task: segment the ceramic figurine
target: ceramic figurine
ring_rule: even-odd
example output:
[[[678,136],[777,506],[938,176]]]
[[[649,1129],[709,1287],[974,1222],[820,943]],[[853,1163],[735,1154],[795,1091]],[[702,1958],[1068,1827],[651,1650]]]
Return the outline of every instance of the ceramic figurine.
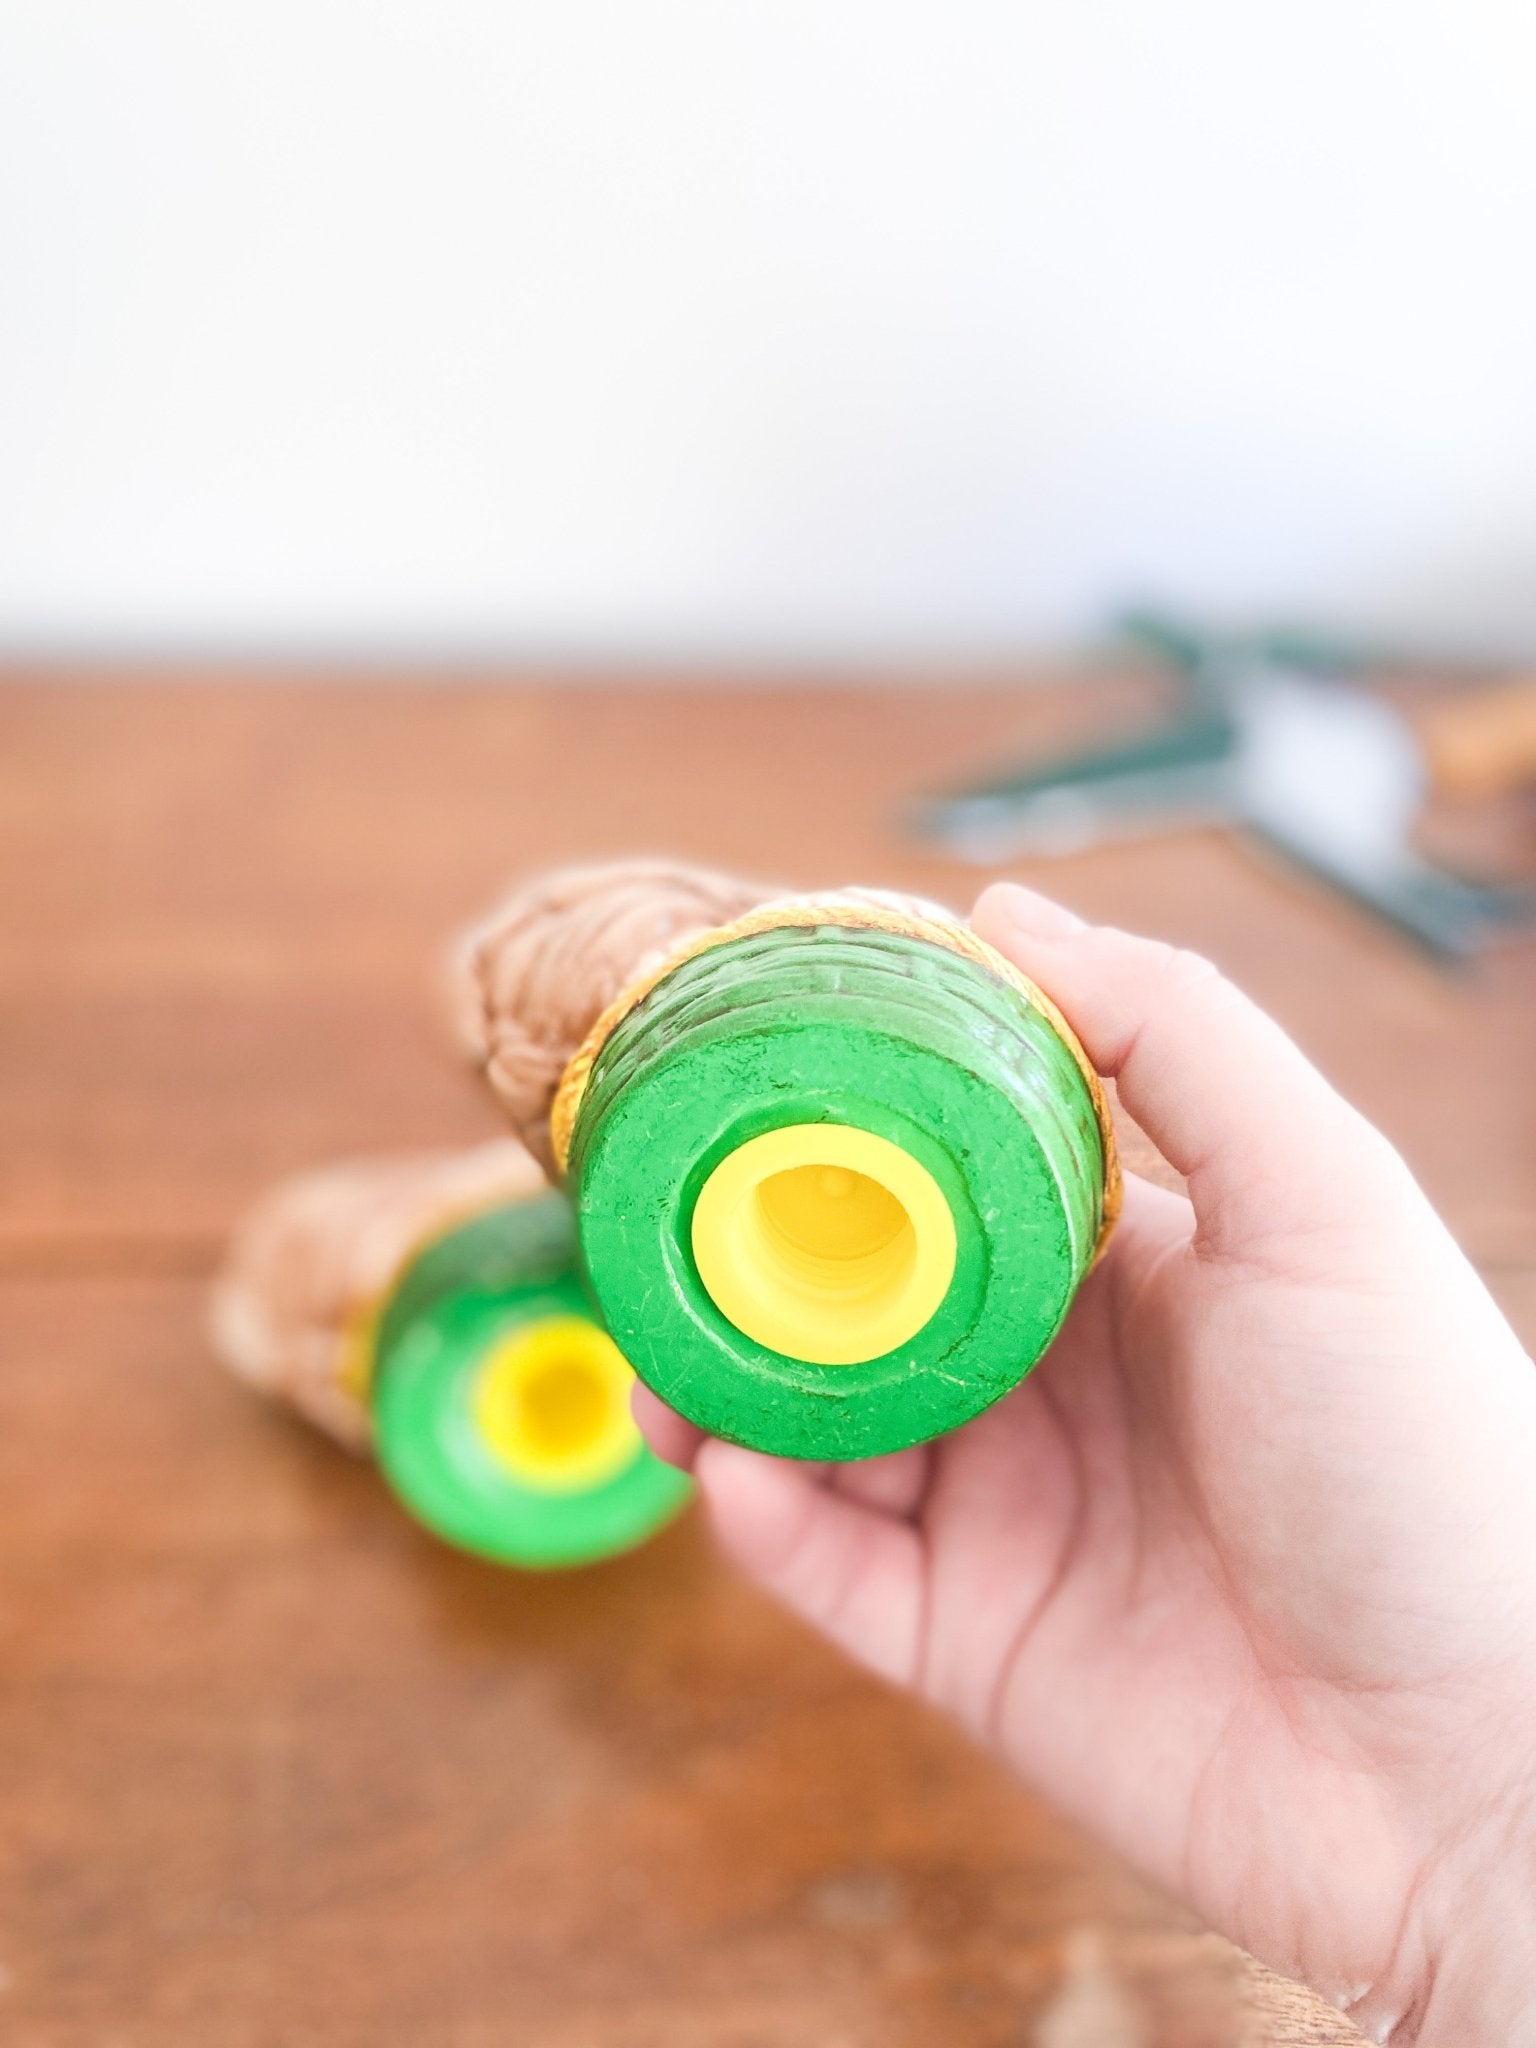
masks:
[[[709,872],[653,865],[570,870],[521,889],[462,945],[456,978],[460,1026],[519,1133],[565,1178],[585,1266],[607,1330],[642,1379],[688,1419],[724,1439],[812,1460],[862,1458],[931,1439],[967,1421],[1014,1386],[1043,1354],[1116,1219],[1121,1182],[1105,1092],[1075,1035],[1045,994],[951,914],[916,899],[858,890],[783,897]]]
[[[638,1545],[673,1516],[690,1492],[688,1480],[650,1455],[630,1416],[631,1369],[598,1321],[578,1272],[570,1209],[522,1146],[510,1140],[469,1151],[338,1165],[287,1183],[268,1196],[238,1234],[213,1299],[213,1338],[232,1368],[355,1451],[374,1452],[390,1486],[414,1516],[449,1542],[505,1564],[544,1569],[590,1562]]]

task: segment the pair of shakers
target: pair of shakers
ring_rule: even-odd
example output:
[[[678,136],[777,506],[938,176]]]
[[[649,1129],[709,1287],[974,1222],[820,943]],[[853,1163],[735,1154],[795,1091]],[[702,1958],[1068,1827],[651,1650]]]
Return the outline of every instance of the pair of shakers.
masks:
[[[348,1163],[303,1176],[268,1195],[236,1235],[213,1298],[214,1343],[232,1368],[354,1450],[372,1454],[405,1508],[449,1542],[507,1565],[538,1570],[589,1563],[637,1546],[677,1514],[690,1482],[650,1454],[630,1413],[635,1376],[703,1431],[779,1456],[836,1461],[868,1458],[943,1436],[1010,1391],[1042,1357],[1115,1222],[1121,1181],[1105,1091],[1069,1025],[1047,995],[954,917],[924,900],[865,889],[784,896],[701,869],[638,862],[561,871],[520,887],[455,950],[450,991],[460,1034],[516,1133],[465,1152]]]

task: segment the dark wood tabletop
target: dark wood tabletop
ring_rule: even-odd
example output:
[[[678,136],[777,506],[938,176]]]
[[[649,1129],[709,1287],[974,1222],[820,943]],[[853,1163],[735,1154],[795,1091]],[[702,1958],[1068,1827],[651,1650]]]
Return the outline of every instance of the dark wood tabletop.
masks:
[[[790,883],[885,882],[965,903],[979,879],[903,835],[905,800],[969,770],[1144,715],[1148,686],[1135,676],[832,685],[583,679],[14,674],[0,692],[0,2041],[35,2048],[1203,2048],[1355,2039],[1336,2016],[1254,1968],[1076,1833],[938,1719],[851,1670],[718,1562],[693,1515],[634,1557],[571,1576],[522,1577],[449,1553],[406,1520],[371,1473],[222,1376],[203,1336],[205,1286],[231,1222],[266,1183],[342,1155],[472,1141],[498,1128],[490,1101],[450,1053],[431,979],[444,939],[518,871],[586,855],[667,850]],[[1085,912],[1195,944],[1239,978],[1400,1144],[1529,1339],[1536,1334],[1536,943],[1449,977],[1347,907],[1219,834],[1188,833],[1030,870]]]

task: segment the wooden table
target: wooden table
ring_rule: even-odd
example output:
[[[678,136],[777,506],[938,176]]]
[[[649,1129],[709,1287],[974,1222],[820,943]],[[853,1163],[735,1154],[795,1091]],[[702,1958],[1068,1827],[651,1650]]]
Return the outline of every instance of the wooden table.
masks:
[[[232,1218],[279,1173],[343,1153],[471,1140],[497,1127],[489,1102],[445,1052],[426,973],[444,936],[516,870],[580,855],[666,849],[796,883],[878,880],[964,901],[975,880],[900,836],[900,800],[994,756],[1136,715],[1145,686],[1113,676],[1069,692],[1002,683],[872,689],[400,678],[102,679],[12,675],[0,695],[0,2038],[18,2048],[596,2048],[1135,2048],[1353,2039],[1337,2019],[1249,1967],[1031,1800],[943,1723],[853,1672],[734,1578],[690,1519],[635,1558],[568,1578],[519,1578],[453,1555],[413,1528],[365,1470],[219,1375],[201,1331],[205,1283]],[[1064,862],[1054,884],[1083,910],[1194,943],[1242,978],[1404,1147],[1529,1336],[1536,1333],[1536,1108],[1500,1076],[1528,1070],[1536,946],[1452,981],[1325,896],[1212,835]]]

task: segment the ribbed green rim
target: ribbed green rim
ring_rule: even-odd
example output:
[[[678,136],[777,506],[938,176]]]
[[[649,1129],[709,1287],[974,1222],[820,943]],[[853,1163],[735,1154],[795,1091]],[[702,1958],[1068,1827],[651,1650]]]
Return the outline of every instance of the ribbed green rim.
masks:
[[[403,1275],[381,1319],[375,1349],[373,1400],[378,1460],[393,1490],[414,1517],[452,1544],[501,1563],[542,1570],[589,1563],[633,1548],[673,1517],[688,1496],[691,1482],[641,1446],[625,1469],[598,1485],[579,1491],[544,1490],[521,1481],[489,1450],[473,1417],[472,1394],[485,1356],[513,1331],[550,1316],[595,1317],[575,1267],[576,1245],[565,1198],[552,1194],[482,1213],[424,1249]]]
[[[727,1439],[791,1457],[845,1459],[872,1455],[932,1438],[966,1421],[1015,1385],[1047,1347],[1092,1259],[1102,1220],[1105,1158],[1094,1105],[1074,1055],[1027,996],[977,963],[918,938],[831,926],[779,928],[728,941],[680,964],[617,1025],[595,1061],[573,1132],[569,1168],[584,1259],[609,1331],[641,1377],[694,1423]],[[823,1121],[854,1124],[905,1147],[938,1181],[956,1222],[957,1258],[951,1288],[929,1323],[897,1351],[857,1365],[816,1366],[758,1346],[721,1315],[700,1281],[691,1250],[692,1205],[720,1159],[750,1138],[786,1124]]]

